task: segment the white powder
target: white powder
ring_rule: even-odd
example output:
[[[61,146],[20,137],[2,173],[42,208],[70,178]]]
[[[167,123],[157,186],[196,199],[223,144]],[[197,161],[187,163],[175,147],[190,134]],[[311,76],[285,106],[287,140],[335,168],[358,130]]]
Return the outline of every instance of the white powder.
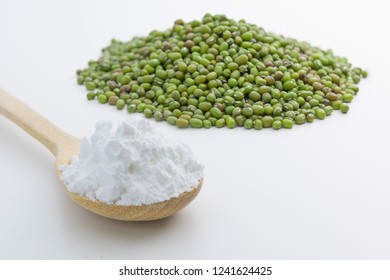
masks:
[[[61,170],[63,174],[62,179],[67,188],[71,192],[79,194],[93,200],[98,200],[108,204],[127,205],[146,205],[170,199],[190,190],[198,185],[198,181],[203,175],[203,166],[197,162],[189,148],[185,145],[176,141],[170,141],[154,130],[146,120],[128,122],[126,121],[116,126],[111,121],[103,121],[96,124],[96,130],[90,138],[84,138],[81,143],[80,154],[74,157],[69,165],[64,165]]]

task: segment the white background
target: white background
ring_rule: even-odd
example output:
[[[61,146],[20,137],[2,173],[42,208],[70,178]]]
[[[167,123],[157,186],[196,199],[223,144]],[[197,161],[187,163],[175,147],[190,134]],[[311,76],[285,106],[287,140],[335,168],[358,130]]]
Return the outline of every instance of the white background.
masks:
[[[347,57],[353,64],[369,70],[369,77],[361,83],[360,91],[347,115],[336,111],[330,118],[287,130],[202,129],[178,130],[164,122],[156,124],[158,129],[187,143],[206,166],[204,186],[196,200],[174,217],[154,222],[132,223],[109,220],[88,212],[72,202],[61,189],[55,170],[53,156],[39,143],[4,118],[0,116],[0,259],[390,259],[390,177],[390,116],[389,67],[390,63],[389,22],[390,5],[388,1],[123,1],[21,1],[1,0],[0,8],[0,87],[22,100],[62,129],[78,137],[92,133],[96,121],[107,118],[114,119],[137,118],[137,114],[130,114],[86,100],[84,88],[77,85],[75,71],[86,66],[87,60],[99,58],[101,48],[107,46],[112,38],[127,40],[136,35],[145,35],[153,29],[168,29],[177,17],[188,21],[201,18],[205,12],[223,13],[237,20],[242,18],[262,26],[266,30],[307,41],[323,48],[332,48],[336,54]]]

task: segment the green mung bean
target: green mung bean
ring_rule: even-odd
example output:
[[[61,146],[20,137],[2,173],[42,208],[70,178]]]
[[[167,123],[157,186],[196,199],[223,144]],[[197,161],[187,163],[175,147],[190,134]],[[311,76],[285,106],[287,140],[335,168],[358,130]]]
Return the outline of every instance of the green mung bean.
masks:
[[[344,113],[348,112],[350,103],[359,90],[357,86],[361,79],[367,77],[367,72],[350,64],[347,59],[334,55],[331,50],[324,50],[294,39],[265,32],[262,28],[242,20],[236,21],[223,15],[206,14],[201,21],[184,22],[183,20],[176,20],[173,27],[163,32],[153,31],[145,37],[136,37],[126,42],[113,40],[109,46],[103,49],[101,58],[89,62],[87,68],[77,71],[77,83],[84,86],[88,90],[87,99],[114,105],[120,110],[127,106],[128,113],[143,112],[144,116],[159,121],[164,120],[181,128],[190,127],[230,127],[243,126],[248,129],[261,129],[265,127],[282,128],[292,128],[294,124],[301,124],[314,121],[314,117],[322,119],[332,114],[333,110],[339,110]]]
[[[176,121],[176,126],[180,128],[185,128],[189,126],[189,121],[185,119],[179,118]]]
[[[349,105],[345,103],[341,103],[343,104],[340,104],[340,111],[344,113],[347,113],[349,110]]]
[[[292,119],[286,118],[285,117],[282,121],[282,124],[284,128],[292,128],[294,123]]]

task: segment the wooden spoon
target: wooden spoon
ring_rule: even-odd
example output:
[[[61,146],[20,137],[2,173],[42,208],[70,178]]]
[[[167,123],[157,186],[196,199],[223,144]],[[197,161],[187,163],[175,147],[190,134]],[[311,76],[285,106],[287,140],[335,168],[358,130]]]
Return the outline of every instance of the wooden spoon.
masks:
[[[56,169],[59,179],[62,175],[60,169],[63,164],[69,164],[73,156],[79,154],[80,144],[80,139],[72,136],[59,129],[42,116],[26,105],[11,95],[0,89],[0,113],[17,125],[48,148],[52,154],[56,157]],[[161,219],[174,214],[186,206],[196,197],[200,190],[203,182],[203,178],[201,178],[197,186],[190,191],[182,194],[178,197],[161,202],[148,205],[136,206],[121,206],[112,204],[108,204],[79,195],[75,193],[69,192],[61,181],[62,186],[66,193],[77,203],[83,207],[93,212],[102,216],[114,219],[128,221],[144,221]]]

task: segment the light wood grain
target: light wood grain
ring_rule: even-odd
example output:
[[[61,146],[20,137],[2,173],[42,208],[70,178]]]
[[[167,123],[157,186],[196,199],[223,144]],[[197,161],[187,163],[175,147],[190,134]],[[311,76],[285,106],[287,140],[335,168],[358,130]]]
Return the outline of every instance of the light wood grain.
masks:
[[[27,132],[30,135],[47,147],[56,158],[56,167],[58,178],[62,176],[60,169],[62,165],[70,163],[73,156],[79,153],[80,145],[80,139],[72,136],[61,130],[31,108],[16,98],[5,92],[4,90],[0,89],[0,113]],[[186,206],[198,195],[203,183],[203,178],[200,178],[198,186],[193,187],[191,191],[183,193],[178,197],[167,200],[162,202],[149,205],[135,206],[123,206],[108,204],[98,201],[93,201],[83,196],[69,192],[60,179],[60,181],[64,190],[75,202],[88,210],[105,217],[119,220],[130,221],[145,221],[161,219],[174,214]]]
[[[93,201],[85,197],[66,191],[70,197],[80,205],[89,210],[104,217],[126,221],[148,221],[160,219],[170,216],[187,206],[198,194],[201,188],[204,179],[201,179],[197,187],[192,189],[192,191],[183,193],[178,197],[161,202],[149,205],[133,206],[122,206],[110,204],[106,204],[99,201]]]

